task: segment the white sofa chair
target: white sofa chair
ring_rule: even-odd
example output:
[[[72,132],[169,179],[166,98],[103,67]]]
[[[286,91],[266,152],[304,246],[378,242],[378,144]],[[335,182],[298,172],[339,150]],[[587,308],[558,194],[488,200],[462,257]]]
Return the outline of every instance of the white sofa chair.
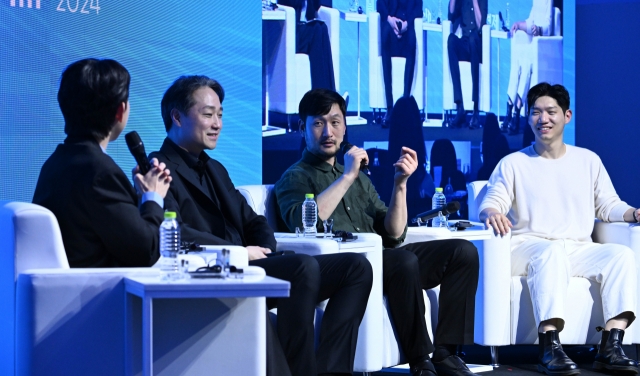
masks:
[[[480,276],[476,302],[475,343],[492,347],[493,363],[497,363],[497,346],[516,344],[532,344],[537,343],[538,338],[530,295],[525,276],[511,276],[511,259],[510,234],[503,237],[497,236],[484,242],[484,247],[479,247],[480,257]],[[562,344],[599,344],[600,334],[596,332],[595,327],[604,324],[599,284],[581,277],[573,277],[570,281],[566,304],[565,327],[561,335]],[[636,265],[640,259],[640,226],[623,223],[604,223],[597,220],[592,237],[594,241],[617,243],[629,246],[636,254]],[[477,181],[467,184],[468,192],[469,220],[478,221],[478,209],[486,193],[486,181]],[[638,325],[631,325],[624,338],[624,344],[640,343]]]
[[[482,28],[482,62],[479,69],[479,111],[484,112],[491,112],[491,47],[490,26],[485,24]],[[443,106],[446,120],[451,111],[456,109],[456,105],[453,97],[453,87],[449,63],[448,48],[448,39],[451,32],[451,21],[447,20],[442,22],[443,52]],[[472,91],[473,85],[470,62],[460,61],[460,66],[461,86],[465,111],[472,111],[474,104],[472,100]],[[457,36],[461,36],[461,29],[455,31]]]
[[[263,21],[264,52],[266,60],[267,88],[269,99],[269,110],[289,115],[297,113],[299,103],[303,95],[311,89],[311,79],[309,58],[306,54],[296,53],[296,26],[297,22],[294,8],[287,6],[279,5],[277,10],[285,13],[285,21]],[[329,33],[332,55],[336,92],[340,87],[340,39],[339,32],[340,12],[336,9],[321,6],[317,17],[327,25]]]
[[[369,32],[369,104],[372,109],[386,109],[387,105],[386,100],[382,66],[380,24],[380,14],[376,12],[372,12],[368,14]],[[424,46],[422,24],[422,18],[415,18],[416,49],[416,55],[413,81],[412,86],[411,93],[415,98],[420,110],[424,110]],[[404,87],[404,74],[406,62],[406,58],[402,57],[391,57],[392,73],[392,90],[394,103],[403,95]]]
[[[371,262],[374,273],[373,285],[366,311],[359,329],[358,340],[354,365],[354,371],[367,373],[409,362],[404,357],[398,343],[393,326],[382,291],[382,240],[377,234],[367,234],[359,233],[357,237],[370,240],[375,242],[373,251],[369,246],[364,256]],[[238,191],[242,194],[256,213],[265,216],[268,222],[276,231],[280,230],[287,231],[279,217],[279,213],[272,185],[251,185],[237,187]],[[277,248],[292,250],[301,253],[313,255],[343,252],[361,252],[365,249],[346,248],[338,245],[336,241],[327,239],[318,239],[298,238],[291,234],[276,232]],[[437,317],[438,307],[437,302],[439,287],[424,292],[425,306],[425,319],[429,335],[433,338],[433,329],[437,324]],[[319,306],[321,312],[325,304]]]
[[[0,245],[3,269],[1,293],[5,306],[1,313],[2,337],[0,375],[49,375],[53,373],[68,375],[108,375],[141,374],[141,328],[135,326],[136,319],[130,317],[131,326],[125,327],[125,301],[124,276],[158,275],[158,268],[100,268],[70,269],[63,245],[57,220],[49,210],[34,204],[14,202],[0,202],[0,220],[2,235]],[[154,303],[155,342],[154,365],[157,374],[169,375],[187,372],[202,374],[217,368],[226,374],[264,375],[266,351],[265,313],[266,303],[264,298],[226,299],[168,299]],[[130,298],[134,314],[141,312],[141,301]]]

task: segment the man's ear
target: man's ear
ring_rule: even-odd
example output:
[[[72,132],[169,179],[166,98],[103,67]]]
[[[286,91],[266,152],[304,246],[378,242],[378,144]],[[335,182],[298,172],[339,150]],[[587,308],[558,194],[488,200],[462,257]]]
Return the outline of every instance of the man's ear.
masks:
[[[117,122],[121,122],[123,119],[124,113],[126,112],[127,106],[127,102],[123,102],[118,106],[116,114],[115,119]]]
[[[306,123],[300,119],[299,118],[298,125],[299,123],[299,128],[301,132],[304,132],[306,128]],[[304,138],[304,135],[303,136]]]
[[[179,127],[181,127],[181,116],[180,111],[175,108],[173,108],[170,113],[170,116],[174,124],[178,126]]]
[[[571,121],[572,117],[572,111],[571,109],[567,109],[567,111],[565,113],[565,124],[569,123]]]

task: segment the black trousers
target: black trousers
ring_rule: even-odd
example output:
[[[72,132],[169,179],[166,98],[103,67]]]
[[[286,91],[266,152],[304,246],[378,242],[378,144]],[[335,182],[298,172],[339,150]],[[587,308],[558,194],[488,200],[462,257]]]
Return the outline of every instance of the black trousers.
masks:
[[[334,91],[336,90],[330,41],[327,27],[325,23],[319,20],[314,20],[306,23],[298,23],[296,29],[296,53],[303,53],[309,56],[312,89],[321,88],[328,89]]]
[[[429,337],[424,319],[425,309],[422,291],[440,285],[438,324],[435,333],[435,345],[456,344],[473,344],[474,326],[475,295],[478,283],[479,261],[477,250],[473,244],[465,240],[454,239],[409,244],[395,249],[385,249],[383,253],[383,289],[402,349],[409,361],[414,361],[432,352],[435,348]]]
[[[482,61],[482,41],[480,35],[477,31],[473,31],[467,36],[459,38],[453,33],[448,36],[448,55],[453,88],[454,92],[454,101],[461,104],[463,100],[461,86],[459,61],[467,61],[471,63],[471,69],[473,85],[472,95],[472,99],[475,105],[479,103],[479,66]]]
[[[410,96],[415,68],[416,50],[416,43],[415,28],[413,20],[407,20],[407,31],[403,33],[401,39],[397,37],[387,20],[380,20],[381,34],[381,53],[385,94],[388,111],[392,109],[394,104],[392,90],[391,58],[394,56],[406,57],[406,62],[404,74],[404,85],[403,96]]]
[[[288,363],[292,375],[297,376],[327,373],[352,373],[359,325],[363,317],[371,288],[373,275],[371,266],[364,256],[354,253],[343,253],[330,255],[310,256],[297,254],[251,261],[250,265],[256,265],[264,268],[267,275],[291,282],[290,298],[267,299],[268,308],[278,307],[277,329],[278,337]],[[322,320],[317,350],[314,345],[314,321],[315,307],[319,302],[330,298]]]

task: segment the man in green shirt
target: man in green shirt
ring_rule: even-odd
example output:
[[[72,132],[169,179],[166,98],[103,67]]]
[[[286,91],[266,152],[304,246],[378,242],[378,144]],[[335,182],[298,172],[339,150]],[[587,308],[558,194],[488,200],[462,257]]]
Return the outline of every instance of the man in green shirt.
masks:
[[[342,97],[333,91],[314,89],[306,93],[299,105],[300,124],[307,146],[300,161],[289,168],[275,185],[276,196],[283,220],[291,231],[302,226],[302,205],[306,193],[314,193],[318,206],[319,228],[323,219],[334,218],[334,228],[354,232],[374,232],[380,235],[386,248],[383,252],[383,289],[402,349],[410,364],[412,376],[432,376],[437,372],[441,376],[473,376],[461,359],[455,355],[456,345],[473,343],[473,324],[479,265],[477,250],[470,242],[463,240],[444,240],[410,244],[399,247],[405,238],[407,226],[406,187],[407,180],[417,167],[416,152],[404,146],[400,152],[400,158],[395,164],[394,186],[389,208],[384,205],[369,179],[360,170],[362,161],[368,162],[366,151],[354,146],[344,156],[345,166],[336,163],[336,156],[346,131],[346,104]],[[439,320],[435,335],[435,349],[429,337],[424,319],[425,307],[421,289],[432,288],[441,285],[439,301]],[[427,355],[433,352],[433,360]]]

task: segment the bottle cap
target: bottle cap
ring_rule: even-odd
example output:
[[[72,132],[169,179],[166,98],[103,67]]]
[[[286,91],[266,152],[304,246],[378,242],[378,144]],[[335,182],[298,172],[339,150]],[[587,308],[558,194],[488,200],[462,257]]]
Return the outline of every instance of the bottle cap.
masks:
[[[443,192],[443,188],[439,187],[437,187],[436,189],[435,187],[435,192]]]
[[[167,212],[164,212],[164,219],[175,219],[177,217],[176,212],[169,211],[165,211]]]
[[[314,194],[310,193],[306,193],[308,194],[305,194],[305,198],[309,198],[313,199],[314,198]]]

